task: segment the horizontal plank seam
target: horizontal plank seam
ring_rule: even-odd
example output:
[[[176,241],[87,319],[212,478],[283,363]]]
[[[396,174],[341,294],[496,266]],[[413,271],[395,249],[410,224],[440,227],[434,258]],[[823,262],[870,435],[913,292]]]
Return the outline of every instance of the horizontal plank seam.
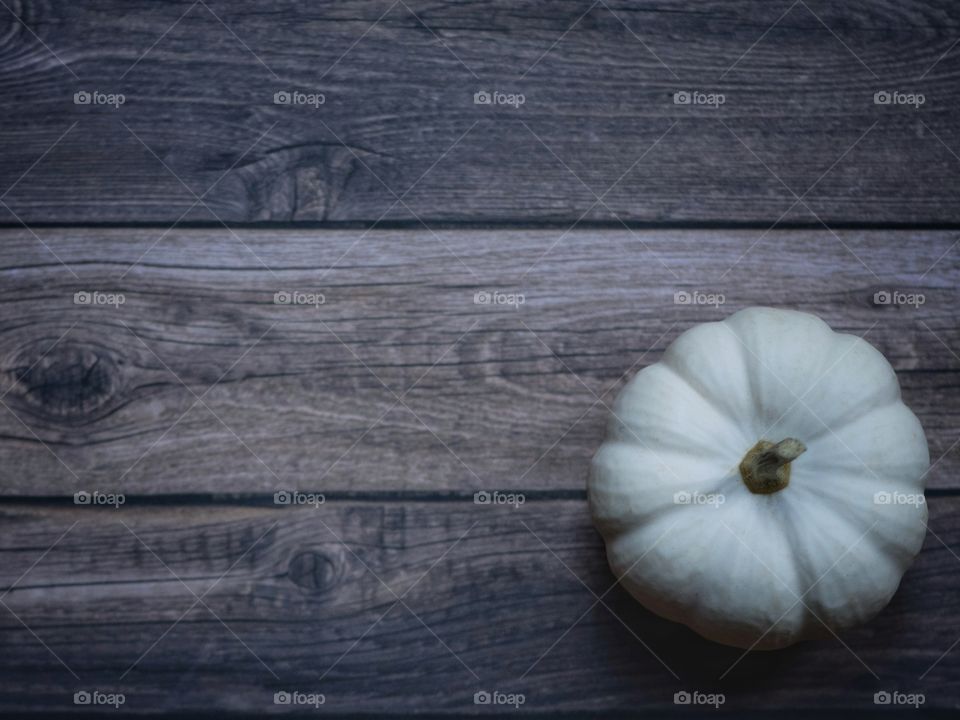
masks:
[[[819,221],[800,222],[748,221],[647,221],[626,219],[613,221],[580,221],[575,223],[577,231],[622,230],[626,228],[637,230],[680,230],[701,231],[724,230],[752,230],[769,231],[773,222],[773,231],[820,230],[827,231]],[[235,229],[266,230],[364,230],[375,226],[377,230],[387,231],[406,230],[422,232],[423,226],[419,220],[401,221],[376,221],[371,219],[344,221],[303,221],[209,222],[205,221],[179,222],[175,226],[178,231]],[[427,217],[431,230],[568,230],[577,218],[559,220],[538,220],[504,219],[493,221],[446,221]],[[829,223],[830,229],[858,231],[960,231],[960,222],[895,222],[834,221]],[[50,222],[30,221],[31,229],[63,229],[170,230],[170,222]],[[23,230],[21,223],[0,222],[0,231]]]

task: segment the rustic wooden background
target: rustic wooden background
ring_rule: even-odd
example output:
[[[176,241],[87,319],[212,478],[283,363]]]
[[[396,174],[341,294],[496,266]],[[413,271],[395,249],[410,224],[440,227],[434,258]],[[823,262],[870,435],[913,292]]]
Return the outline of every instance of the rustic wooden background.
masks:
[[[86,713],[76,691],[123,692],[127,713],[252,714],[314,710],[273,705],[276,691],[324,693],[324,715],[485,714],[504,709],[473,704],[480,690],[525,694],[522,712],[553,717],[672,713],[677,691],[724,692],[724,711],[870,714],[875,691],[923,693],[926,707],[948,714],[960,707],[960,327],[960,6],[948,1],[620,2],[297,2],[4,0],[0,12],[0,480],[0,711],[13,715]],[[837,329],[865,336],[889,358],[931,444],[928,541],[890,606],[875,621],[833,640],[745,656],[648,614],[615,585],[585,506],[585,476],[618,388],[690,326],[756,303],[814,311]],[[518,508],[474,504],[482,489],[524,494]],[[74,504],[79,491],[124,495],[118,509]],[[324,493],[318,507],[276,505],[275,492]],[[673,104],[679,91],[724,94],[718,107]],[[474,104],[474,92],[523,94],[520,106]],[[274,104],[275,93],[324,94],[315,106]],[[722,306],[676,303],[681,291],[723,295]],[[275,293],[322,294],[322,305],[276,304]],[[922,105],[874,104],[882,91],[924,96]],[[122,295],[122,305],[77,304],[76,292]],[[878,303],[884,292],[923,295],[921,305]],[[523,297],[517,305],[484,303],[493,292]],[[76,104],[91,92],[123,102]]]

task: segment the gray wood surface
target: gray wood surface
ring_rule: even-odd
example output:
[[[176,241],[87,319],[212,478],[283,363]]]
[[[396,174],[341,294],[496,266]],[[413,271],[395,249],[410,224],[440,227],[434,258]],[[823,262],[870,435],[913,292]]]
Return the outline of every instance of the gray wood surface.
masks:
[[[960,103],[960,7],[950,0],[857,3],[709,1],[615,2],[453,2],[262,3],[251,0],[196,2],[22,0],[5,4],[0,37],[0,111],[2,223],[27,223],[322,222],[530,222],[774,223],[957,223],[960,219],[960,133],[955,119]],[[476,105],[473,95],[482,90],[524,95],[523,105]],[[923,105],[875,105],[874,94],[882,91],[924,95]],[[325,96],[323,105],[276,105],[274,94],[294,91]],[[673,104],[679,91],[724,95],[718,107]],[[124,95],[123,105],[74,104],[74,94]]]
[[[5,0],[0,9],[0,710],[6,717],[98,715],[100,709],[73,703],[77,691],[123,692],[122,713],[222,717],[292,714],[350,717],[485,715],[503,709],[473,704],[478,690],[524,694],[523,713],[546,717],[675,716],[674,692],[722,692],[730,715],[870,716],[876,691],[924,694],[924,709],[948,716],[960,707],[960,478],[960,43],[960,5],[949,0],[856,2],[714,0],[491,2],[172,0]],[[649,614],[616,585],[586,507],[585,478],[618,389],[685,329],[754,304],[815,312],[838,330],[862,335],[889,358],[930,445],[929,534],[895,598],[876,620],[838,638],[744,656]],[[323,707],[276,707],[274,692],[323,693]],[[478,490],[521,491],[519,508],[476,504]],[[118,508],[76,505],[78,491],[124,494]],[[323,493],[317,507],[277,505],[275,492]],[[522,105],[476,104],[480,91],[523,95]],[[723,95],[718,106],[675,103],[677,92]],[[721,304],[677,303],[677,293],[723,296]],[[888,294],[920,297],[923,303],[883,302]],[[277,93],[303,93],[294,104],[275,103]],[[276,302],[311,293],[316,304]],[[878,91],[909,103],[876,104]]]
[[[307,232],[235,231],[73,230],[0,233],[0,351],[4,408],[0,407],[0,460],[7,494],[68,496],[81,489],[132,494],[271,493],[282,488],[321,491],[453,491],[513,488],[540,491],[583,491],[589,459],[602,441],[611,400],[635,370],[657,361],[667,344],[688,327],[757,303],[815,312],[838,330],[862,335],[882,351],[897,371],[906,402],[923,422],[935,465],[928,478],[929,487],[960,489],[958,438],[960,258],[957,232],[897,232],[619,231],[563,233],[559,231]],[[282,291],[323,294],[320,306],[275,305],[274,294]],[[123,294],[119,307],[74,304],[75,292]],[[675,304],[676,291],[724,295],[721,306]],[[922,306],[876,304],[878,291],[924,295]],[[517,306],[475,303],[476,293],[524,296]]]
[[[0,670],[6,682],[0,705],[3,711],[71,709],[74,691],[124,692],[128,711],[195,709],[241,711],[259,716],[273,710],[273,693],[281,690],[324,693],[326,714],[421,712],[479,714],[490,709],[472,704],[478,690],[525,693],[524,711],[546,717],[559,713],[636,712],[672,709],[674,691],[724,692],[730,712],[780,708],[873,711],[873,693],[883,690],[925,694],[925,708],[956,708],[960,653],[943,654],[960,635],[956,602],[958,558],[948,547],[960,543],[958,498],[931,498],[930,535],[892,603],[873,622],[835,639],[801,644],[783,652],[748,654],[707,642],[686,629],[650,615],[615,584],[582,501],[530,501],[517,510],[478,506],[470,502],[329,502],[318,509],[283,509],[214,504],[194,508],[125,506],[118,510],[26,505],[4,507],[0,527],[0,581],[6,590],[0,626]]]

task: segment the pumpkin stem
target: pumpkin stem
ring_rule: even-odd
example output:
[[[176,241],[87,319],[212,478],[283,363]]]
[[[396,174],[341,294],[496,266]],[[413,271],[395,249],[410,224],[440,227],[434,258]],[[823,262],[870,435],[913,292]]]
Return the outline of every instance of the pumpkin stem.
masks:
[[[776,443],[762,439],[746,453],[739,467],[742,479],[750,491],[757,494],[771,494],[781,490],[789,484],[791,462],[805,452],[806,446],[801,442],[793,438],[788,438]]]

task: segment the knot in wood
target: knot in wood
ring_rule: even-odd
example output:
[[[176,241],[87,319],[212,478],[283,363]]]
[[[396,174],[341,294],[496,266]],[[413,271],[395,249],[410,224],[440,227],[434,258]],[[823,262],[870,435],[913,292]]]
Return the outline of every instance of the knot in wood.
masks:
[[[106,408],[121,387],[121,373],[115,361],[101,348],[64,339],[51,349],[49,341],[36,342],[21,348],[5,371],[10,398],[36,416],[58,423],[74,423],[85,422],[97,416]]]
[[[337,560],[322,552],[309,550],[299,552],[290,559],[288,566],[288,576],[293,583],[308,590],[315,592],[324,592],[330,590],[336,585],[340,572]]]

